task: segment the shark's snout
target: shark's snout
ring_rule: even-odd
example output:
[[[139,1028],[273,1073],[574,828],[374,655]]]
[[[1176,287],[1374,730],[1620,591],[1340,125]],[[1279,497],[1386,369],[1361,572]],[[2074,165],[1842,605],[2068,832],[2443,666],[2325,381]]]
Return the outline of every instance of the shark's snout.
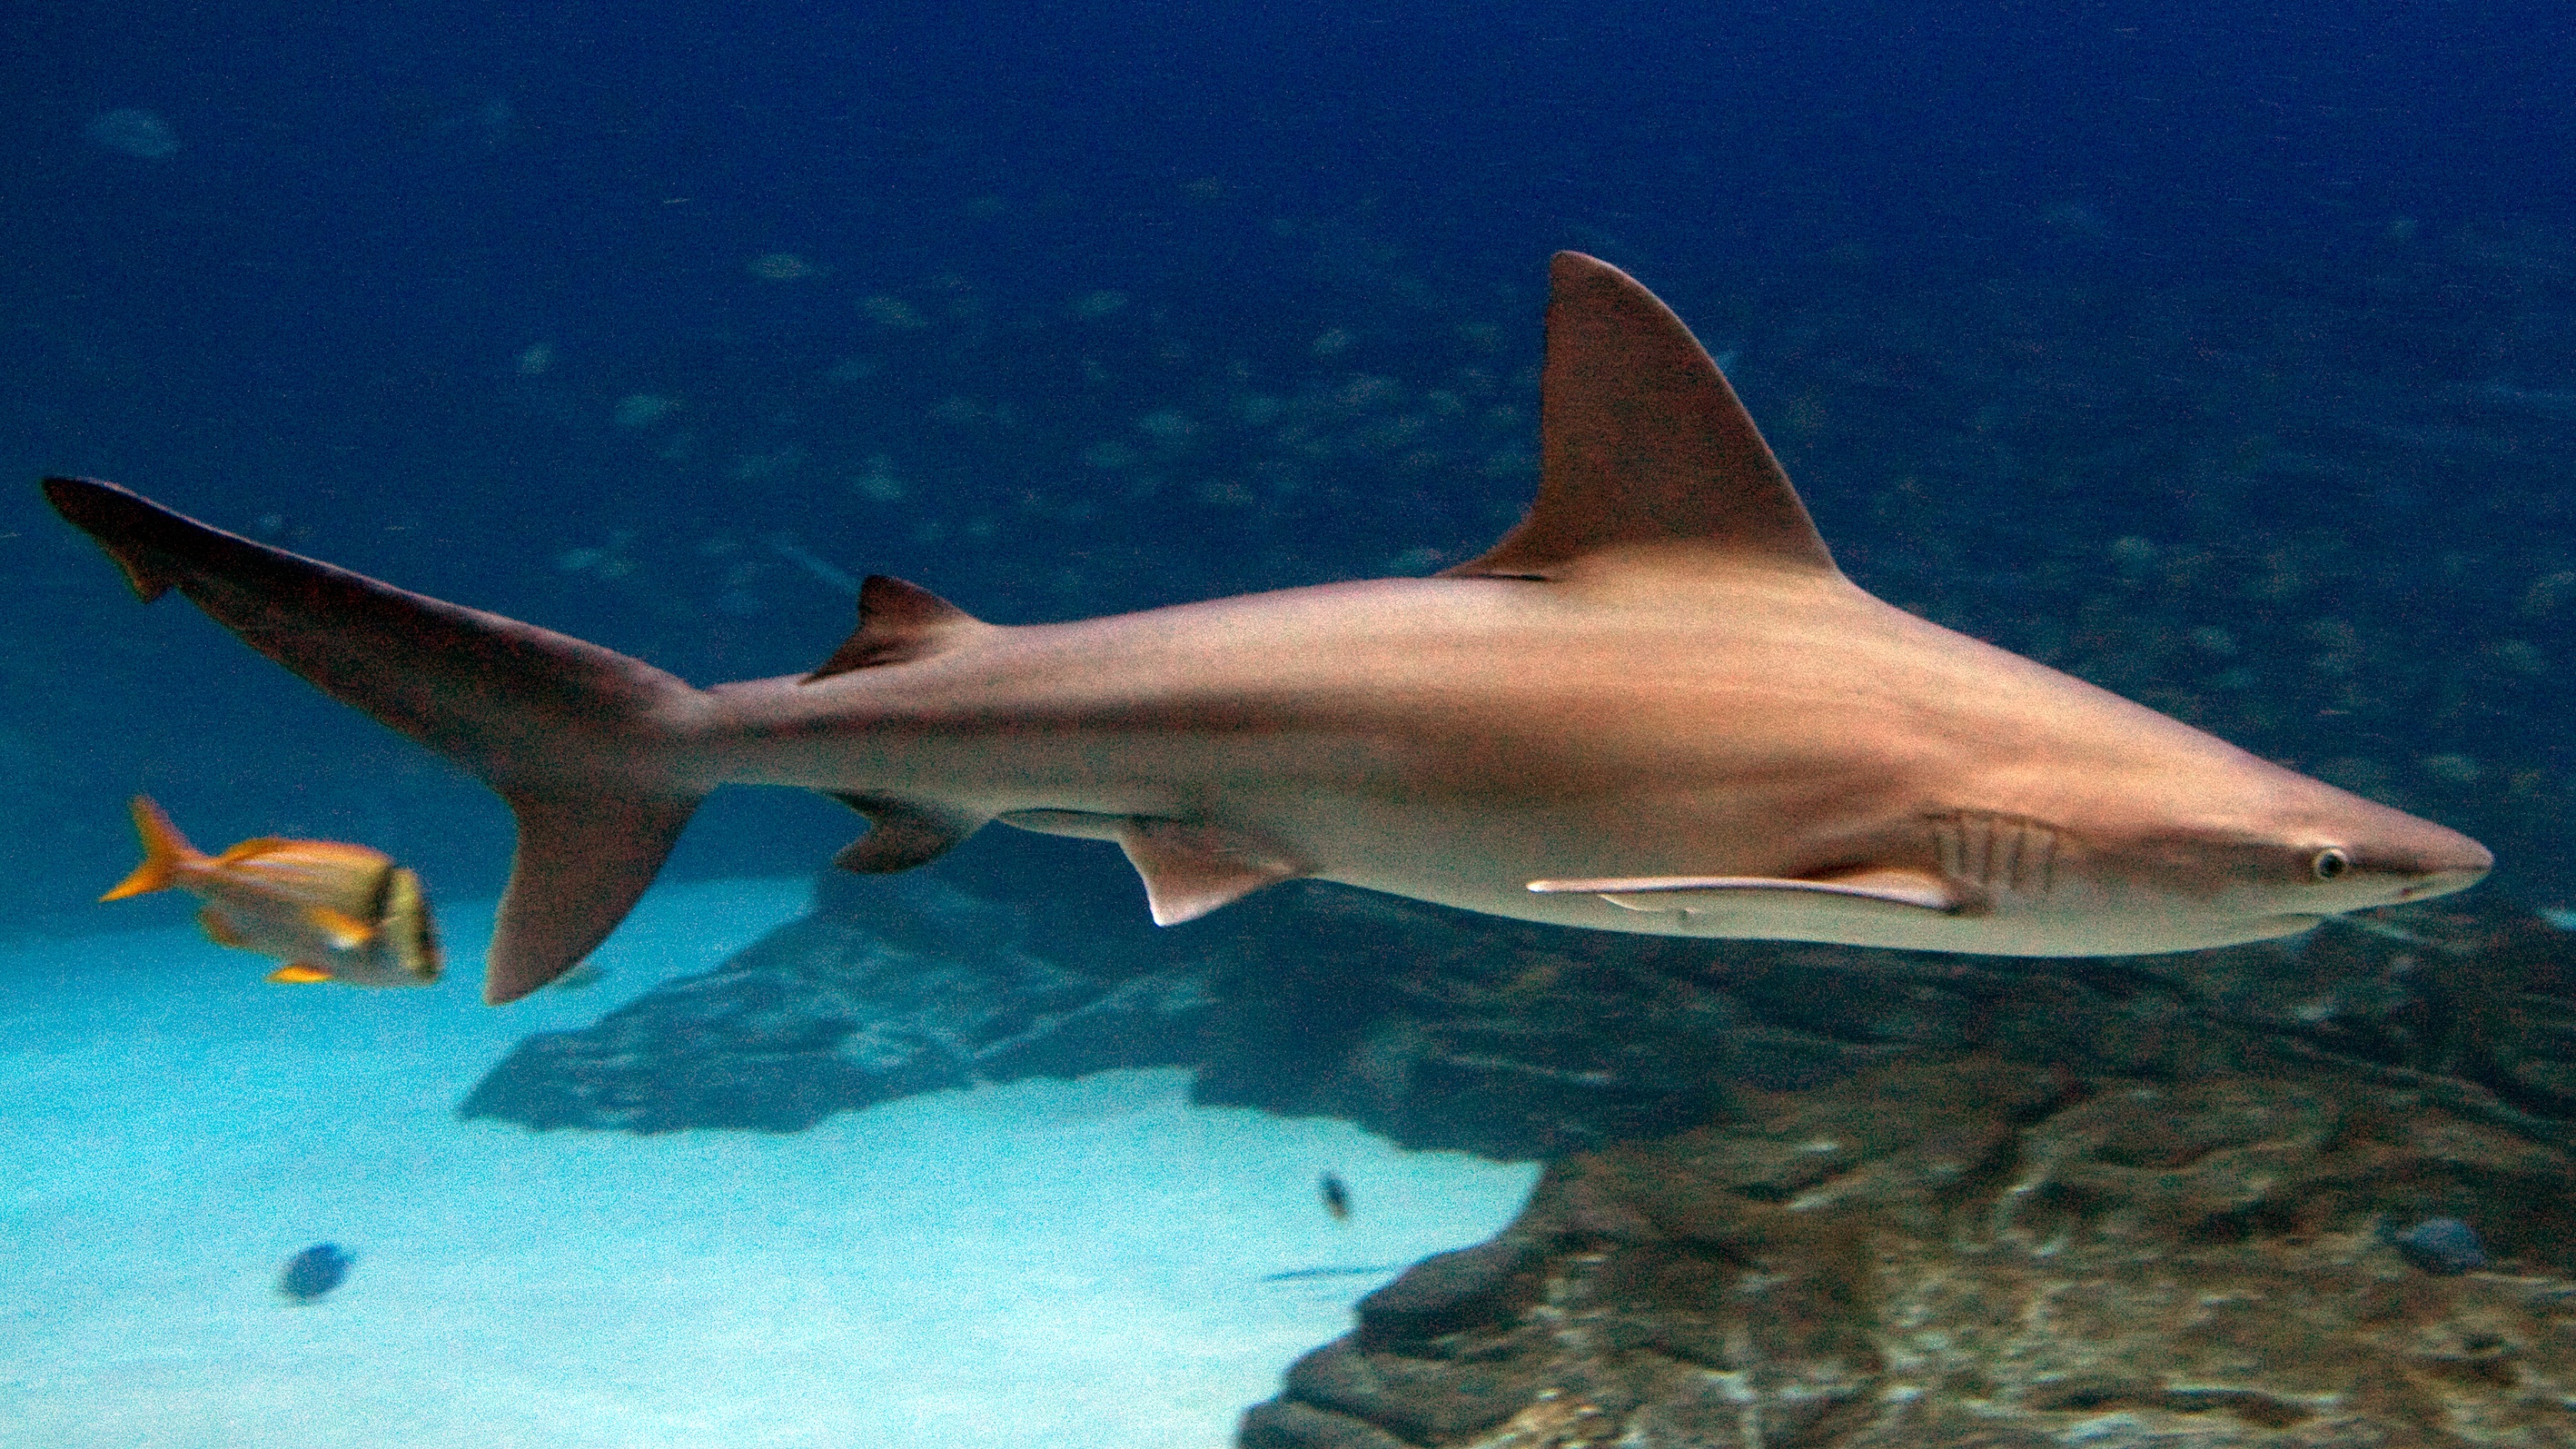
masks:
[[[2466,889],[2478,883],[2491,870],[2491,856],[2488,864],[2431,872],[2404,886],[2398,893],[2398,901],[2414,901],[2430,899]]]
[[[2397,901],[2413,901],[2429,899],[2464,890],[2484,878],[2494,866],[2493,853],[2474,839],[2443,827],[2424,823],[2418,839],[2410,842],[2409,879],[2397,892]]]

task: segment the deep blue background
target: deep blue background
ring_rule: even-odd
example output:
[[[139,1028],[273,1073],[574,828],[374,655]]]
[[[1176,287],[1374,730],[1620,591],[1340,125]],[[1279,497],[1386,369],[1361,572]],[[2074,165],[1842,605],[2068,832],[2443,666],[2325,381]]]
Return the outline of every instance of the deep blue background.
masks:
[[[1854,572],[1900,601],[2034,650],[2117,578],[2104,546],[2131,533],[2255,564],[2270,533],[2337,532],[2352,558],[2296,620],[2237,590],[2208,617],[2305,651],[2351,616],[2366,638],[2335,678],[2400,679],[2405,660],[2520,641],[2542,665],[2405,685],[2379,715],[2284,686],[2278,706],[2210,720],[2285,758],[2385,756],[2389,794],[2487,832],[2532,894],[2558,898],[2567,621],[2529,591],[2573,563],[2555,483],[2576,419],[2574,38],[2561,5],[2348,4],[713,6],[83,6],[21,2],[0,13],[0,483],[0,731],[5,925],[95,926],[84,901],[126,866],[121,796],[149,787],[207,844],[269,829],[367,836],[421,861],[446,891],[496,889],[507,833],[499,808],[168,607],[143,615],[34,497],[40,471],[107,475],[233,528],[267,517],[293,547],[644,653],[700,679],[808,667],[846,628],[847,604],[762,549],[780,531],[848,568],[917,575],[993,618],[1031,619],[1377,570],[1412,548],[1462,554],[1510,520],[1530,481],[1435,419],[1435,448],[1347,420],[1332,447],[1280,475],[1269,435],[1204,427],[1155,492],[1120,491],[1077,462],[1087,436],[1154,451],[1129,424],[1165,405],[1211,419],[1249,394],[1344,396],[1352,376],[1389,378],[1408,399],[1490,377],[1496,406],[1526,408],[1545,254],[1575,244],[1637,270],[1723,351]],[[754,798],[714,809],[683,851],[682,871],[804,869],[853,828],[833,806]],[[83,127],[120,106],[164,116],[181,149],[153,160],[101,148]],[[688,456],[607,420],[620,397],[674,395]],[[901,505],[869,509],[845,485],[854,460],[883,454],[910,480]],[[1191,490],[1215,476],[1304,479],[1250,515]],[[2234,398],[2255,393],[2269,462],[2227,471]],[[558,564],[624,531],[639,568],[612,582]],[[1888,478],[1931,467],[1949,477],[1918,513],[1887,501]],[[2124,642],[2066,645],[2132,693]],[[862,307],[901,297],[932,325],[889,332]],[[2413,776],[2410,758],[2476,758],[2476,780]],[[777,282],[747,269],[768,252],[806,259],[815,275]],[[2214,589],[2225,570],[2174,570],[2158,589]],[[1106,289],[1130,301],[1095,321],[1067,304]],[[2017,377],[2047,404],[1991,415]],[[934,422],[960,397],[1004,424]],[[747,477],[737,462],[789,450],[803,461]],[[879,370],[837,385],[821,379],[853,355]],[[555,360],[532,379],[514,361],[541,343]]]

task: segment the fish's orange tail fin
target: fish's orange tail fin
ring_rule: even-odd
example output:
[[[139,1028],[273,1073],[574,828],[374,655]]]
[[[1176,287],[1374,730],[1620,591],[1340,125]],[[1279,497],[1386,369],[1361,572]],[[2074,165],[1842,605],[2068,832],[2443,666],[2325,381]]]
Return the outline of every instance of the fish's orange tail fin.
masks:
[[[204,859],[152,800],[139,794],[129,802],[133,818],[146,857],[130,875],[99,898],[103,902],[169,889],[175,882],[177,870],[184,864]]]

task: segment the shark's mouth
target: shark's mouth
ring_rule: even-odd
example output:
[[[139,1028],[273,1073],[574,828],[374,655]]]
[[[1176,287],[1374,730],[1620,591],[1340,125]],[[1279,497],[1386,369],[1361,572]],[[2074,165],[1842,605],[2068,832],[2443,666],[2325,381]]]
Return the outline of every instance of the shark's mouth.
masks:
[[[2301,933],[2314,928],[2330,917],[2324,914],[2299,913],[2260,917],[2253,923],[2262,938],[2284,937]]]
[[[2453,893],[2475,884],[2489,872],[2484,869],[2441,872],[2403,887],[2397,893],[2392,904],[2432,898]]]

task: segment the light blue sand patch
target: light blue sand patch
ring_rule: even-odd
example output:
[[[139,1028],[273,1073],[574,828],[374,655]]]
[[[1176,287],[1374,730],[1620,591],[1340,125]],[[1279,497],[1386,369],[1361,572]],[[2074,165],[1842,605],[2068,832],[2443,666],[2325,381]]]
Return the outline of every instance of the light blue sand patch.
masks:
[[[660,979],[710,967],[806,906],[804,883],[748,882],[659,889],[600,954],[604,985],[488,1010],[475,996],[490,908],[448,910],[450,979],[428,992],[268,986],[263,962],[173,931],[0,951],[0,1272],[13,1310],[0,1318],[0,1392],[14,1441],[65,1449],[155,1446],[597,1446],[908,1445],[1207,1446],[1225,1443],[1241,1407],[1271,1394],[1293,1357],[1348,1328],[1348,1305],[1381,1277],[1261,1278],[1315,1265],[1396,1264],[1484,1239],[1513,1216],[1536,1169],[1403,1151],[1340,1122],[1191,1107],[1180,1070],[1121,1072],[906,1098],[787,1136],[690,1131],[649,1138],[457,1122],[452,1106],[526,1032],[579,1026]],[[346,1284],[320,1303],[295,1308],[271,1290],[286,1257],[325,1238],[358,1255]],[[1336,1224],[1314,1197],[1322,1170],[1346,1179],[1360,1212]]]

